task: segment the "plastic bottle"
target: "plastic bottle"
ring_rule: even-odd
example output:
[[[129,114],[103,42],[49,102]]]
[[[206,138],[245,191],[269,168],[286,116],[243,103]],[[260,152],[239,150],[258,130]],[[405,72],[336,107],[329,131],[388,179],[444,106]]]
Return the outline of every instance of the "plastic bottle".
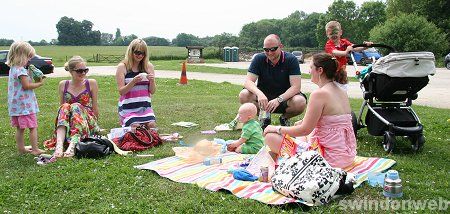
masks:
[[[269,119],[270,119],[270,112],[267,112],[261,108],[259,114],[258,118],[261,124],[264,124],[265,121]]]
[[[203,165],[209,166],[210,165],[221,164],[222,162],[222,157],[206,157],[203,162]]]
[[[384,181],[383,194],[385,197],[394,198],[398,198],[403,196],[401,180],[399,177],[399,173],[395,170],[389,170],[386,174],[385,180]]]

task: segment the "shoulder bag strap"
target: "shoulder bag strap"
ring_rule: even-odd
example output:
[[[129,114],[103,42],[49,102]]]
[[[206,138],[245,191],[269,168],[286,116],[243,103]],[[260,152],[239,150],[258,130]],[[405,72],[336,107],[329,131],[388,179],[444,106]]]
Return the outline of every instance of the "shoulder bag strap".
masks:
[[[138,142],[141,144],[148,145],[152,143],[153,141],[153,136],[148,133],[147,129],[141,127],[137,127],[136,130],[136,131],[140,130],[140,131],[144,132],[144,133],[150,140],[150,142],[145,142],[138,138],[135,134],[136,133],[130,132],[130,133],[133,138]]]

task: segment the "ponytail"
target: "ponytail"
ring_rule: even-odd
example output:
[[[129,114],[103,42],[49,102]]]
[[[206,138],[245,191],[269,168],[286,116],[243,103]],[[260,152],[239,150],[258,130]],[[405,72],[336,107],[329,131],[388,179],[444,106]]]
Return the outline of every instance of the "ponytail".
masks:
[[[339,66],[339,63],[336,58],[333,57],[332,59],[335,61],[337,69],[336,70],[336,74],[334,78],[334,82],[335,81],[341,84],[347,84],[348,82],[348,78],[347,73],[345,69],[344,68],[343,70],[344,66]]]
[[[339,83],[344,84],[348,83],[347,74],[345,70],[340,66],[339,67],[339,63],[336,58],[335,58],[331,55],[327,53],[318,53],[313,56],[313,62],[316,67],[322,67],[324,71],[327,78],[331,80],[333,80]]]

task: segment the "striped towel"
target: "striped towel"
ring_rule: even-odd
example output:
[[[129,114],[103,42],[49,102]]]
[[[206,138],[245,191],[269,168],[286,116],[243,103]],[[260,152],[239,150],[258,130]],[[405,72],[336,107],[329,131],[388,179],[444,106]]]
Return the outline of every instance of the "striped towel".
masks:
[[[152,170],[156,172],[161,176],[177,182],[186,183],[194,183],[203,188],[213,191],[224,189],[229,191],[239,198],[246,198],[256,200],[267,204],[278,205],[290,203],[300,203],[312,206],[305,202],[284,196],[273,190],[270,182],[266,183],[257,181],[253,182],[247,181],[235,180],[232,175],[227,173],[228,168],[234,166],[245,159],[248,155],[232,153],[227,153],[222,156],[223,163],[219,165],[214,165],[206,166],[202,164],[190,164],[175,156],[169,157],[134,167],[138,169],[143,169]],[[367,180],[368,172],[381,172],[388,169],[395,164],[394,160],[382,158],[370,158],[357,156],[353,164],[343,170],[356,174],[356,182],[354,187],[357,187]]]

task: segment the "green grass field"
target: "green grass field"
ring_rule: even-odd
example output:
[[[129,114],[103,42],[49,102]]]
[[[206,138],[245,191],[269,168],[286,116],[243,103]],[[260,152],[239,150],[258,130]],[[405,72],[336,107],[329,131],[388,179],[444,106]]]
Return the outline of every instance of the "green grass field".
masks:
[[[42,56],[49,57],[53,58],[53,62],[56,66],[61,67],[69,59],[74,55],[78,55],[88,60],[92,59],[95,55],[99,54],[106,55],[124,55],[128,46],[35,46],[37,54]],[[148,48],[150,60],[152,61],[152,57],[160,57],[167,56],[170,60],[170,56],[177,57],[187,57],[187,49],[184,47],[162,46],[149,46]],[[211,54],[215,51],[217,52],[219,48],[208,47],[203,50],[203,55]],[[7,46],[0,46],[0,50],[7,50],[10,48]],[[118,63],[99,63],[102,64],[114,65]]]
[[[127,157],[112,155],[104,159],[64,159],[45,166],[38,166],[31,155],[18,155],[14,137],[15,129],[10,127],[7,109],[6,90],[1,90],[0,95],[0,144],[0,211],[4,213],[151,213],[269,213],[310,211],[316,213],[332,213],[341,212],[338,199],[327,205],[308,209],[297,205],[279,206],[269,206],[256,201],[240,199],[227,192],[211,192],[190,184],[175,183],[150,171],[136,170],[133,166],[174,155],[170,148],[178,144],[168,143],[144,152],[156,156],[147,158]],[[447,120],[450,114],[450,109],[443,109],[415,106],[416,111],[425,127],[426,144],[422,152],[415,154],[409,148],[409,141],[398,137],[399,145],[393,154],[386,154],[380,145],[382,138],[368,135],[366,130],[360,130],[358,140],[358,156],[383,157],[394,159],[397,163],[393,168],[399,171],[403,182],[404,200],[426,200],[442,198],[448,200],[449,180],[450,124]],[[215,137],[227,139],[237,139],[240,135],[239,131],[223,132],[213,135],[201,135],[199,131],[212,129],[216,125],[231,121],[234,117],[239,106],[237,95],[242,87],[226,83],[220,84],[191,80],[187,86],[177,86],[178,80],[157,79],[157,91],[152,100],[160,133],[178,132],[184,136],[187,143],[192,143],[204,138],[211,139]],[[58,105],[56,87],[61,78],[48,78],[45,85],[36,91],[41,112],[38,114],[40,143],[51,136]],[[100,126],[107,129],[118,127],[117,104],[118,96],[114,77],[95,77],[99,83]],[[371,188],[364,184],[346,199],[364,199],[385,200],[381,193],[382,188]],[[201,125],[191,128],[174,127],[169,124],[180,121],[191,121]],[[360,107],[361,99],[350,100],[355,111]],[[7,78],[0,78],[0,88],[7,89]],[[360,211],[350,211],[350,213],[360,213]],[[381,211],[371,211],[376,214]]]

